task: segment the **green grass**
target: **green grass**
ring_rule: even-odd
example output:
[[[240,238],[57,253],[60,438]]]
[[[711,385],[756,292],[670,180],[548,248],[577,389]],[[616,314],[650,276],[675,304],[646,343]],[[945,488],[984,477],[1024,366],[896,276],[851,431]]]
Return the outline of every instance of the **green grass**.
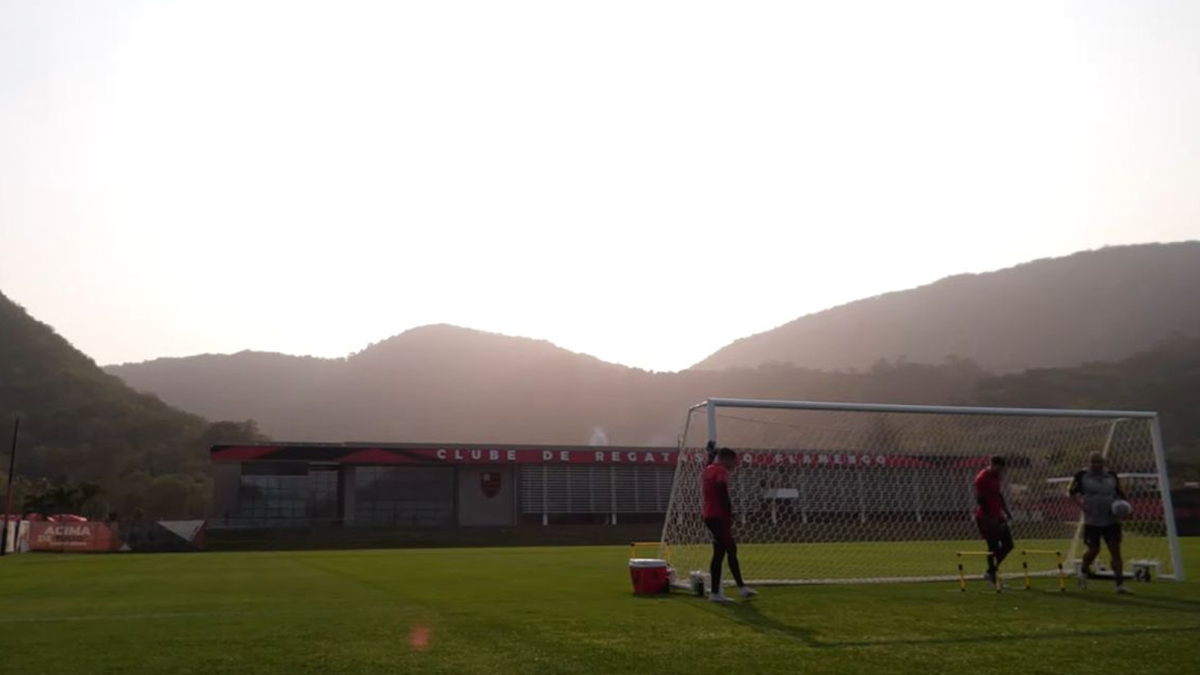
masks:
[[[458,549],[80,556],[24,555],[0,559],[0,674],[281,673],[487,673],[675,673],[736,675],[766,673],[1065,673],[1087,671],[1122,673],[1195,673],[1200,644],[1200,582],[1133,584],[1136,596],[1116,597],[1109,584],[1095,581],[1089,591],[1057,592],[1051,579],[1040,579],[1034,591],[989,592],[977,581],[966,595],[953,583],[769,588],[755,601],[722,608],[684,595],[644,598],[631,595],[622,546],[582,548]],[[1200,578],[1200,539],[1187,539],[1184,552],[1190,578]],[[410,638],[421,628],[429,638],[426,649],[413,648]]]

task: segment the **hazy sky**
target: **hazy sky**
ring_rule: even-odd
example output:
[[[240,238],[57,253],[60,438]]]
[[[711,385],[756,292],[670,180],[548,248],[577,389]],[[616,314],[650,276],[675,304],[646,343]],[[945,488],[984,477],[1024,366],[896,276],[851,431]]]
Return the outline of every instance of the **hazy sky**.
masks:
[[[731,340],[843,302],[968,271],[982,271],[1101,245],[1200,238],[1200,2],[788,2],[522,1],[353,3],[0,0],[0,289],[102,363],[250,348],[337,357],[414,326],[438,321],[542,339],[617,362],[659,370],[686,367]]]

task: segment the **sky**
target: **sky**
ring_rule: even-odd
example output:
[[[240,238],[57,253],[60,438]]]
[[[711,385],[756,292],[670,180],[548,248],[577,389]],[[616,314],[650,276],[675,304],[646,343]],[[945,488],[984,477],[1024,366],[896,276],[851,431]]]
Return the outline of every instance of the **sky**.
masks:
[[[460,1],[363,3],[0,0],[0,290],[102,364],[248,349],[337,357],[421,324],[446,323],[541,339],[618,363],[654,370],[684,369],[731,341],[825,308],[963,272],[980,272],[1107,245],[1200,238],[1200,2],[1167,1],[867,2]]]

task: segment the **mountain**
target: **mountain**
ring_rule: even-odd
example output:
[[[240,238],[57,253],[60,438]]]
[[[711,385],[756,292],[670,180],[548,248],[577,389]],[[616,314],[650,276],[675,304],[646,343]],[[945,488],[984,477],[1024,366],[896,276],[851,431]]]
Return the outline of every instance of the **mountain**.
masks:
[[[255,419],[270,436],[295,441],[401,441],[528,444],[674,444],[687,407],[712,396],[931,404],[1142,408],[1160,410],[1173,458],[1186,458],[1200,448],[1200,436],[1188,419],[1199,379],[1187,358],[1200,333],[1200,242],[1105,249],[1036,262],[995,273],[955,277],[925,287],[847,305],[734,345],[766,345],[793,330],[808,337],[816,355],[841,350],[845,370],[822,370],[774,356],[761,365],[655,373],[607,363],[545,342],[444,325],[419,327],[334,360],[249,352],[158,360],[107,368],[138,390],[155,393],[167,403],[210,418]],[[970,346],[994,365],[989,369],[964,356]],[[883,335],[878,352],[863,335]],[[840,340],[821,333],[838,329]]]
[[[880,363],[863,373],[824,373],[784,365],[724,372],[651,373],[608,363],[545,342],[443,325],[415,328],[344,358],[325,360],[247,352],[150,361],[107,368],[137,389],[156,393],[170,404],[211,417],[248,417],[257,420],[266,434],[291,440],[316,440],[584,444],[594,441],[615,444],[674,444],[685,407],[714,396],[882,400],[937,403],[961,401],[985,373],[972,363],[955,361],[936,366]]]
[[[16,505],[41,483],[86,482],[100,485],[104,513],[110,509],[127,516],[138,509],[147,515],[182,516],[202,514],[209,492],[207,447],[223,440],[261,438],[250,423],[208,423],[204,418],[170,407],[155,396],[133,391],[120,379],[105,372],[50,327],[32,318],[25,310],[0,293],[0,434],[8,441],[14,417],[21,418]],[[7,442],[1,455],[8,460]],[[7,472],[7,460],[0,469]]]
[[[864,367],[881,358],[937,363],[949,355],[973,360],[986,368],[1006,373],[1028,368],[1071,366],[1093,361],[1120,359],[1152,347],[1173,335],[1200,336],[1200,241],[1113,247],[1027,263],[995,272],[953,276],[922,287],[861,300],[800,318],[777,328],[732,342],[693,367],[707,371],[777,362],[828,370]]]
[[[1074,340],[1081,365],[1037,368],[997,375],[967,358],[944,356],[926,345],[901,351],[908,359],[858,355],[853,370],[821,370],[778,359],[756,366],[654,373],[611,364],[540,341],[442,325],[413,329],[340,359],[321,359],[255,352],[159,360],[101,368],[48,327],[0,294],[0,433],[10,428],[13,415],[23,419],[17,498],[44,481],[94,482],[101,486],[105,509],[175,517],[202,513],[209,494],[207,450],[212,444],[262,440],[254,422],[206,422],[210,419],[257,420],[268,435],[292,441],[398,441],[641,445],[674,445],[686,407],[710,397],[764,398],[938,404],[1129,408],[1159,410],[1171,460],[1200,478],[1200,428],[1193,413],[1200,405],[1200,338],[1197,296],[1200,243],[1105,249],[984,275],[957,277],[926,287],[830,310],[829,326],[848,319],[838,312],[860,315],[871,306],[894,317],[905,306],[923,318],[948,324],[957,306],[959,335],[978,335],[972,321],[985,321],[986,308],[1009,319],[988,324],[999,336],[1016,341],[1022,331],[1042,337],[1008,345],[993,341],[992,357],[1037,349],[1030,361],[1068,359],[1060,343]],[[907,321],[888,340],[914,339],[916,329]],[[846,332],[843,342],[861,352],[867,347],[855,341],[862,328]],[[1117,315],[1132,323],[1128,330],[1108,331]],[[1131,289],[1096,279],[1099,268]],[[1105,350],[1123,352],[1113,359],[1087,356]],[[1068,304],[1063,289],[1074,289],[1082,299]],[[984,291],[1005,300],[976,302]]]
[[[651,373],[609,364],[538,341],[447,326],[432,326],[412,330],[342,359],[320,360],[251,353],[162,360],[110,368],[136,387],[150,389],[169,402],[211,416],[253,417],[274,437],[298,441],[393,441],[567,444],[674,445],[687,406],[714,397],[1027,407],[1138,409],[1159,411],[1174,476],[1200,478],[1200,380],[1200,338],[1176,338],[1122,360],[996,375],[965,359],[948,359],[939,364],[879,361],[866,369],[838,372],[818,371],[785,364],[723,370]]]
[[[562,349],[547,342],[443,325],[416,328],[373,345],[344,359],[317,359],[251,352],[169,359],[115,366],[106,369],[142,391],[154,392],[172,404],[210,417],[251,416],[269,434],[294,440],[393,440],[397,438],[467,442],[584,443],[610,418],[637,418],[640,399],[629,395],[655,376]]]
[[[466,433],[455,440],[484,442],[531,429],[522,442],[536,442],[558,435],[579,435],[568,420],[552,413],[564,405],[599,405],[593,393],[611,388],[610,381],[633,375],[635,371],[567,351],[542,341],[504,336],[443,325],[415,328],[342,359],[318,359],[257,352],[158,360],[110,367],[106,369],[141,390],[155,392],[171,404],[212,417],[250,414],[266,431],[295,440],[336,438],[374,440],[398,437],[432,439],[444,429],[459,429]],[[487,417],[484,425],[470,415]]]
[[[315,397],[315,392],[327,392],[342,385],[345,359],[324,359],[249,351],[244,351],[230,355],[203,355],[181,358],[165,358],[143,363],[105,367],[107,371],[141,391],[154,393],[172,406],[212,419],[252,419],[265,428],[286,428],[305,438],[322,426],[324,398]]]
[[[1176,338],[1117,362],[1096,362],[1070,368],[1034,369],[1020,373],[982,379],[976,389],[974,401],[980,405],[1158,411],[1168,460],[1175,478],[1200,479],[1200,417],[1195,412],[1200,409],[1200,338]]]

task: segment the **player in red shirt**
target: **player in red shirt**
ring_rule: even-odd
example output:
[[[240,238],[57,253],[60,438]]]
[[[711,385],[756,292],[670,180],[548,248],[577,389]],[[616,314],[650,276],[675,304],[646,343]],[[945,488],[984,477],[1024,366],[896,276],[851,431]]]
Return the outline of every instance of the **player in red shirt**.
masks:
[[[710,601],[721,603],[728,603],[733,601],[724,595],[720,580],[723,560],[728,557],[730,571],[742,597],[747,598],[757,595],[756,591],[746,586],[741,575],[736,543],[732,534],[733,513],[729,490],[729,471],[737,467],[737,456],[730,448],[722,448],[716,451],[716,456],[702,472],[702,516],[713,538],[713,554],[710,565],[711,592]]]
[[[1006,464],[1003,457],[995,456],[990,459],[989,466],[978,473],[974,480],[974,490],[977,506],[975,512],[975,518],[980,534],[987,543],[988,549],[992,554],[988,560],[988,568],[984,578],[997,586],[997,572],[1000,564],[1015,547],[1008,522],[1011,518],[1001,490],[1001,482]]]

